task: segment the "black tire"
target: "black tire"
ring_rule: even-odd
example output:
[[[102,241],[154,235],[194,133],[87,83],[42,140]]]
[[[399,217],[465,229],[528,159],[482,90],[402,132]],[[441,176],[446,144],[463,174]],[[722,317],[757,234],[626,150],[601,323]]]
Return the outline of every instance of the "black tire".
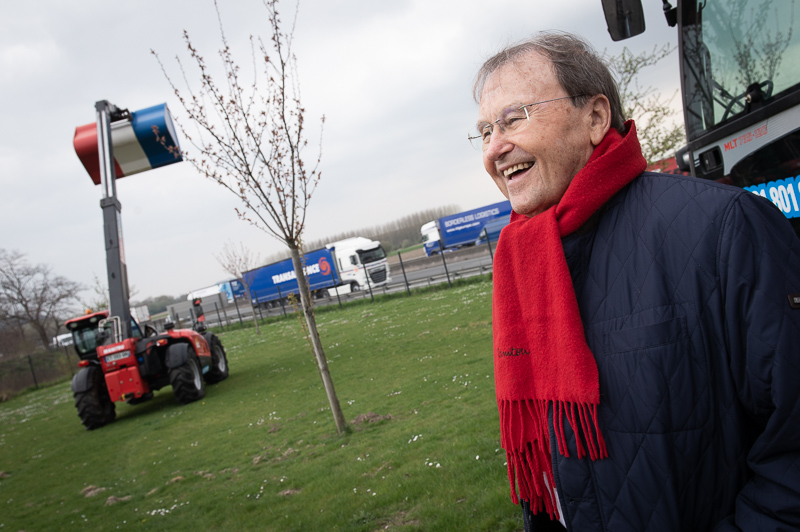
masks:
[[[209,346],[211,353],[211,366],[209,370],[205,375],[205,381],[209,384],[213,384],[226,379],[229,374],[229,368],[226,354],[221,342],[216,336],[212,336]]]
[[[99,369],[92,374],[92,383],[91,388],[84,392],[78,392],[74,393],[75,404],[80,420],[87,430],[93,430],[102,427],[115,420],[115,405],[110,399],[102,373]]]
[[[200,368],[200,364],[193,350],[189,347],[189,355],[185,363],[175,368],[170,369],[169,376],[175,397],[180,404],[187,404],[205,397],[205,387]]]

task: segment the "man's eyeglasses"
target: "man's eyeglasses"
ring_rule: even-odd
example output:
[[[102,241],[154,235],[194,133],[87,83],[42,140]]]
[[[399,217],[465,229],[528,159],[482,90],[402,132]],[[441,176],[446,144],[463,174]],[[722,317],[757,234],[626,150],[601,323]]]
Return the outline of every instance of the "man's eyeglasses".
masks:
[[[505,135],[512,135],[525,129],[530,123],[529,107],[559,100],[570,98],[578,98],[585,95],[578,95],[576,96],[567,96],[523,105],[519,107],[506,109],[497,120],[493,122],[474,127],[468,134],[468,138],[475,149],[479,150],[484,149],[489,144],[493,132],[496,126]]]

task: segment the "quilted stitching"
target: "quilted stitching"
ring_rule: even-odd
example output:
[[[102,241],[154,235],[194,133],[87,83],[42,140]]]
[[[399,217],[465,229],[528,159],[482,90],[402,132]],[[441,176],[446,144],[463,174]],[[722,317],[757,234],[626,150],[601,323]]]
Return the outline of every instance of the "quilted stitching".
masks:
[[[775,214],[739,190],[691,178],[646,174],[611,200],[594,228],[563,240],[589,344],[597,359],[601,378],[601,422],[611,457],[597,462],[575,459],[573,435],[569,433],[570,459],[553,452],[557,480],[569,529],[618,531],[709,530],[735,512],[732,502],[751,474],[744,465],[759,452],[758,443],[748,457],[749,439],[734,437],[751,421],[741,405],[750,405],[755,413],[772,413],[773,368],[800,376],[798,357],[784,344],[800,337],[800,314],[786,312],[787,302],[774,297],[774,293],[800,292],[799,240],[759,234],[747,220],[773,218]],[[780,462],[781,472],[759,466],[759,472],[769,479],[763,489],[775,489],[779,482],[795,482],[795,493],[778,492],[774,508],[798,506],[800,459]],[[664,335],[676,320],[683,320],[683,340],[645,342],[623,353],[610,351],[609,331],[642,337]],[[745,494],[762,506],[755,511],[737,510],[740,526],[774,528],[764,501],[745,487]],[[791,440],[788,450],[793,451],[800,436],[800,427],[788,428],[783,424],[774,437]],[[742,312],[752,328],[725,323],[723,313]],[[747,292],[757,306],[730,296]],[[755,272],[771,281],[752,287]],[[789,261],[796,266],[791,276],[786,272]]]

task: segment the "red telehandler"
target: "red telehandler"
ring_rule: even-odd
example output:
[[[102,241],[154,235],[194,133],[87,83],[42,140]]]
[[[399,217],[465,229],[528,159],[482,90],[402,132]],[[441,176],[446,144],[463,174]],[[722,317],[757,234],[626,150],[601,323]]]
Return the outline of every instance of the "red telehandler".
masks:
[[[80,370],[72,379],[72,389],[79,418],[89,431],[101,427],[115,420],[115,402],[121,401],[134,404],[153,398],[153,391],[171,384],[177,402],[185,404],[205,397],[205,386],[228,378],[228,362],[222,343],[215,335],[207,331],[202,318],[202,307],[196,307],[197,319],[192,329],[175,329],[169,322],[162,333],[147,325],[143,331],[131,316],[126,266],[121,234],[121,205],[116,197],[115,179],[180,161],[181,157],[169,112],[165,104],[131,113],[104,100],[96,103],[97,123],[77,127],[73,146],[95,184],[102,185],[103,197],[100,202],[103,213],[110,309],[85,315],[65,322],[80,358]]]
[[[135,404],[153,398],[153,391],[171,384],[177,401],[185,404],[205,397],[205,385],[219,382],[228,377],[227,357],[221,342],[199,322],[193,329],[174,329],[168,324],[163,334],[148,325],[143,332],[135,321],[131,321],[132,337],[118,340],[118,317],[109,318],[109,312],[105,310],[69,320],[65,323],[73,338],[75,348],[81,359],[79,365],[83,368],[73,377],[72,386],[78,415],[86,428],[90,430],[104,426],[115,419],[115,402],[120,401]]]

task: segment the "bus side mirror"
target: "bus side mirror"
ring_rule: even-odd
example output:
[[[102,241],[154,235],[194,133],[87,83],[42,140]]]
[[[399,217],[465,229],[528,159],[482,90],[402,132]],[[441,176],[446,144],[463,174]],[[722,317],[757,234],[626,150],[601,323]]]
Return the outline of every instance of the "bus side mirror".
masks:
[[[606,20],[609,33],[613,41],[620,41],[640,34],[645,31],[645,24],[643,11],[641,0],[602,0],[602,5]]]

